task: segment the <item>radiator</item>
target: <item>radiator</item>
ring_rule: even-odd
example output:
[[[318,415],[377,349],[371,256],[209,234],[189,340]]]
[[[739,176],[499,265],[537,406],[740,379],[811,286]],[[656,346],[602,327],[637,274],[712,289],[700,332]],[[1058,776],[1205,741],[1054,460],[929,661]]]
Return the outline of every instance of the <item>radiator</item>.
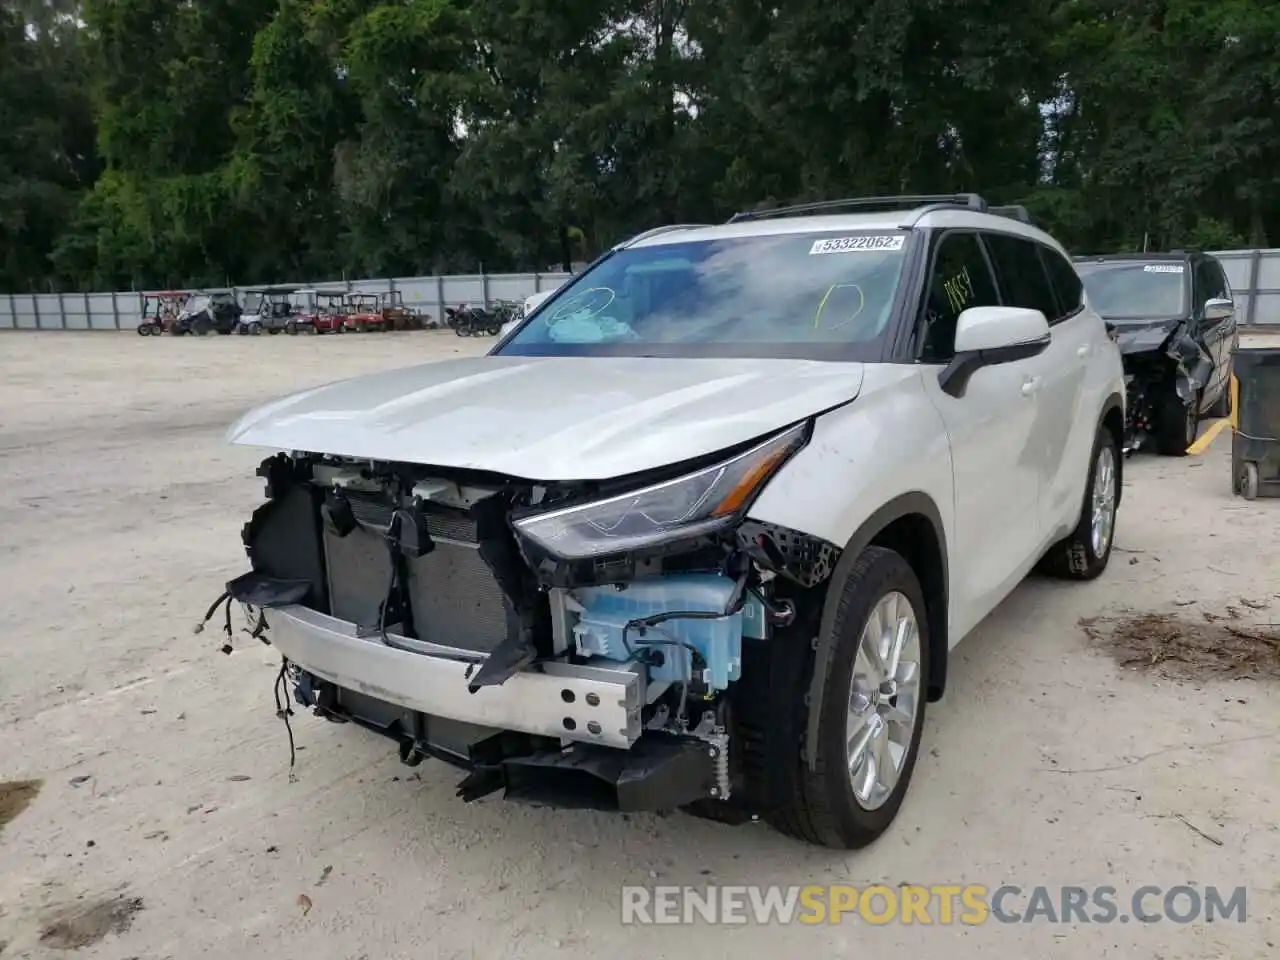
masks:
[[[408,596],[417,638],[428,642],[487,652],[497,647],[507,635],[507,607],[500,587],[480,555],[473,522],[462,512],[429,513],[427,526],[436,548],[424,557],[408,561]],[[343,539],[325,531],[325,548],[333,617],[361,624],[375,623],[379,606],[387,592],[391,574],[389,552],[381,533],[390,521],[391,507],[353,496],[349,499],[361,526]]]

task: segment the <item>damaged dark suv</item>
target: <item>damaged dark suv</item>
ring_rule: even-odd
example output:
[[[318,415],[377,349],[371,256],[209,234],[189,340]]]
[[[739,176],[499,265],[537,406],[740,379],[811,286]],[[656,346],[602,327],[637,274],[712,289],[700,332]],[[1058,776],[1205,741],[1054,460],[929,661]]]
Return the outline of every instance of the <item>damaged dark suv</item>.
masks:
[[[226,586],[226,630],[235,601],[248,607],[250,631],[282,656],[279,684],[322,718],[359,724],[393,737],[406,764],[433,757],[465,769],[458,795],[613,810],[683,809],[728,821],[760,816],[791,835],[841,849],[869,844],[894,821],[919,755],[927,704],[944,695],[951,651],[1036,565],[1061,578],[1089,581],[1108,567],[1121,493],[1124,386],[1121,359],[1060,244],[1027,222],[966,196],[859,199],[744,213],[721,225],[670,225],[619,244],[529,312],[483,357],[454,359],[340,381],[273,402],[247,414],[229,431],[231,441],[279,452],[262,462],[267,498],[243,530],[252,570]]]
[[[1127,394],[1125,453],[1132,453],[1152,439],[1159,454],[1183,456],[1196,438],[1199,422],[1205,416],[1225,416],[1228,412],[1232,354],[1239,343],[1231,288],[1219,260],[1198,250],[1169,252],[1075,257],[1091,306],[1114,328],[1124,360]]]

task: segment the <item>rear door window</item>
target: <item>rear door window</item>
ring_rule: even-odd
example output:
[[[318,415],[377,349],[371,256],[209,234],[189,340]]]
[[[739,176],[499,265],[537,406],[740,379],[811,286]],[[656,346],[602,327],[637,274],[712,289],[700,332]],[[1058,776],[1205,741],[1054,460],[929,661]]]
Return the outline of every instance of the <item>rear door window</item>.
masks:
[[[1004,305],[1040,310],[1051,324],[1058,318],[1058,310],[1053,288],[1036,242],[1007,234],[987,233],[984,238],[993,261]]]
[[[1061,254],[1048,246],[1040,245],[1039,250],[1048,273],[1058,306],[1057,320],[1064,320],[1076,314],[1083,306],[1083,284],[1073,265]],[[1049,316],[1050,323],[1054,322],[1055,317]]]
[[[972,307],[999,305],[999,300],[988,263],[976,234],[953,232],[942,236],[935,249],[918,328],[921,343],[920,358],[923,362],[944,363],[954,358],[954,343],[958,317],[963,311]]]

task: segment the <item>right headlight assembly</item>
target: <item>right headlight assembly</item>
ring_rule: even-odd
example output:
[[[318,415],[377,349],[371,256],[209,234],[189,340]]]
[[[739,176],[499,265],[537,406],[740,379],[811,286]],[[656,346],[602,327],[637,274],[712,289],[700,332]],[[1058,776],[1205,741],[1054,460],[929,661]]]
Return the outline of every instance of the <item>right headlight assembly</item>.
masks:
[[[687,475],[601,500],[525,517],[513,523],[518,533],[560,558],[573,560],[620,553],[673,540],[696,537],[734,526],[766,483],[789,457],[805,443],[808,425],[800,423],[724,461]]]

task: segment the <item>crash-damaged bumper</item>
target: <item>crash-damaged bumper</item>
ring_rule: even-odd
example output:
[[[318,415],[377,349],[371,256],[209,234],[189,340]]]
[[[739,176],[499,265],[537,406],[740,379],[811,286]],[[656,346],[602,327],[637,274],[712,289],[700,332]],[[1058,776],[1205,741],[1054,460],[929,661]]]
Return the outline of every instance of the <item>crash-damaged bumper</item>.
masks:
[[[1126,388],[1126,426],[1124,448],[1126,453],[1131,453],[1142,447],[1157,428],[1157,418],[1162,415],[1161,396],[1171,390],[1186,407],[1198,404],[1201,392],[1212,375],[1213,361],[1204,347],[1192,337],[1185,319],[1121,325],[1117,329],[1117,340],[1124,364]]]
[[[292,682],[294,702],[331,721],[355,723],[394,739],[406,764],[437,757],[468,771],[457,792],[467,801],[501,789],[511,799],[568,807],[623,810],[668,809],[704,801],[735,801],[737,815],[769,805],[773,788],[770,763],[794,767],[794,704],[803,700],[803,670],[777,658],[805,662],[813,636],[793,629],[797,598],[827,580],[840,551],[823,540],[746,519],[746,509],[686,536],[620,552],[568,559],[517,534],[520,517],[575,511],[574,505],[632,501],[614,490],[556,491],[509,478],[452,474],[406,464],[364,464],[335,458],[280,455],[262,463],[268,496],[243,531],[253,570],[227,584],[225,628],[231,640],[231,604],[246,606],[250,635],[272,645],[282,657],[281,680]],[[658,488],[682,481],[657,478]]]

